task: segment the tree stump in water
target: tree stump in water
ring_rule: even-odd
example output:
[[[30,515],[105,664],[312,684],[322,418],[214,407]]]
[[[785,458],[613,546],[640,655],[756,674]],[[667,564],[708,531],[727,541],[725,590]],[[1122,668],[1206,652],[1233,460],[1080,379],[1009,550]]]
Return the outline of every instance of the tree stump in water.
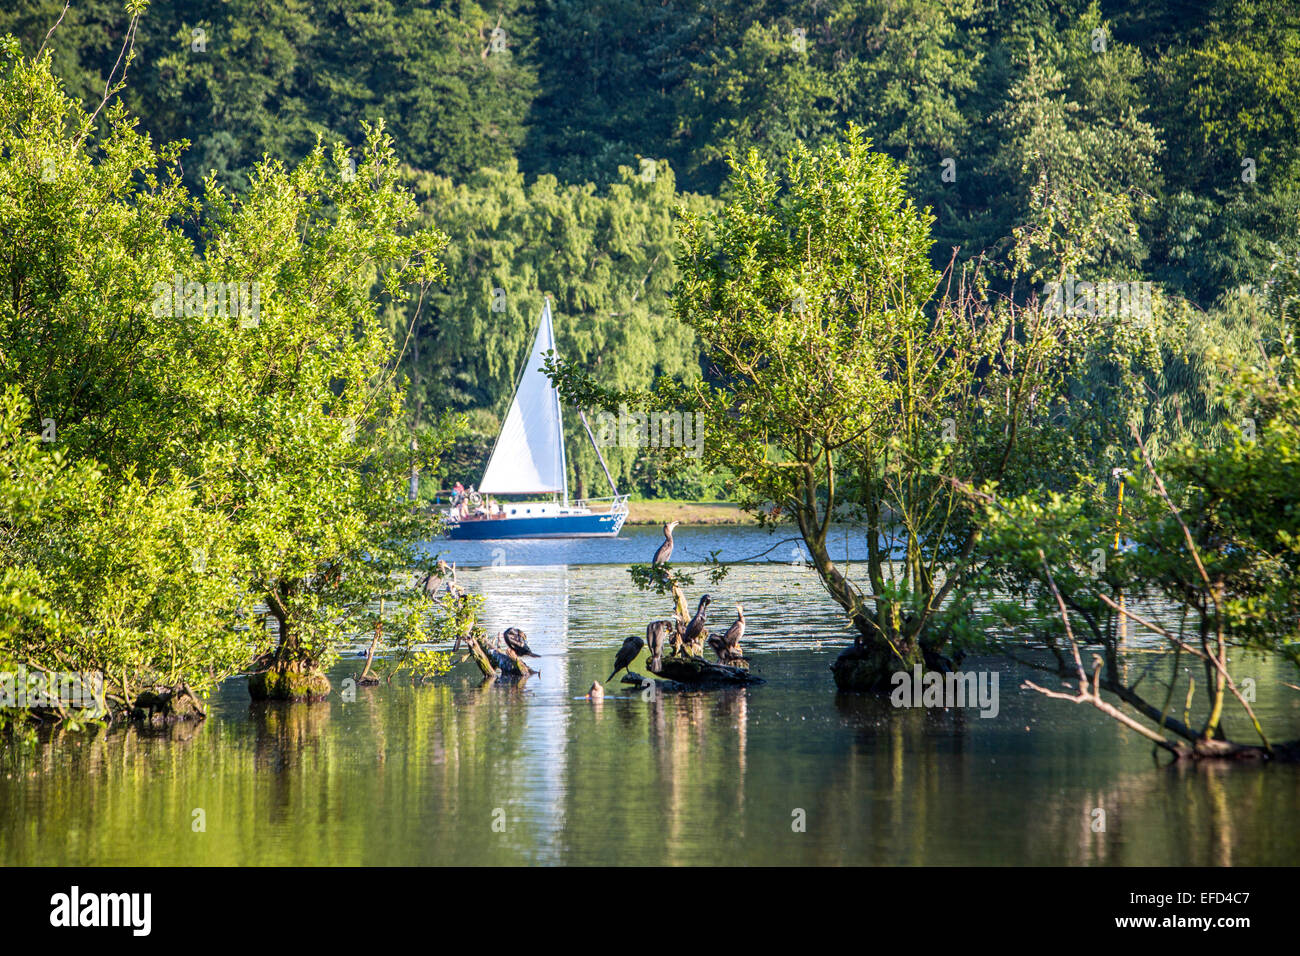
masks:
[[[921,662],[919,655],[914,660],[900,660],[899,655],[888,645],[866,646],[855,644],[844,649],[830,666],[838,689],[842,691],[863,692],[886,692],[891,689],[893,674],[899,671],[910,671],[914,665]],[[932,665],[926,663],[927,669]]]
[[[139,694],[131,710],[132,719],[146,721],[152,723],[157,719],[166,722],[200,719],[206,718],[206,712],[200,700],[188,686],[182,683],[170,687],[164,686],[145,691]]]
[[[765,683],[763,679],[750,674],[747,668],[710,662],[692,655],[665,655],[657,669],[647,668],[657,677],[679,684],[694,687],[718,685],[736,685]]]
[[[251,673],[248,678],[248,687],[251,698],[256,701],[276,700],[314,702],[324,701],[328,698],[331,688],[330,680],[314,663],[293,661],[283,664],[274,664],[267,669]]]
[[[531,676],[539,672],[530,667],[515,651],[508,646],[498,649],[491,649],[488,653],[502,676],[515,676],[522,677]]]
[[[494,678],[509,677],[526,677],[538,673],[521,660],[508,646],[503,649],[486,648],[481,640],[473,633],[459,638],[453,652],[457,649],[462,641],[466,644],[476,664],[485,676]]]

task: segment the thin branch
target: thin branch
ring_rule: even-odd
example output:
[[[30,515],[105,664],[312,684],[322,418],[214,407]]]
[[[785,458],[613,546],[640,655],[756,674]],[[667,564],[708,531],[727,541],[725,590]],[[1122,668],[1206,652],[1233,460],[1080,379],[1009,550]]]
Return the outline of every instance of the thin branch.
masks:
[[[55,23],[48,31],[34,59],[38,59],[45,48],[50,38],[54,32],[61,23],[70,6],[71,0],[68,0]]]

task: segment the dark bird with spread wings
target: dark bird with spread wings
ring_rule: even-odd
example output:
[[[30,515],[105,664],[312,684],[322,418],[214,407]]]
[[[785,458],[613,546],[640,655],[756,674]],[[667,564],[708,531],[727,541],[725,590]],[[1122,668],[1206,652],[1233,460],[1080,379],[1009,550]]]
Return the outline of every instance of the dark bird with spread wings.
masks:
[[[744,635],[745,623],[742,606],[738,604],[736,608],[737,612],[737,619],[724,634],[711,636],[708,642],[721,663],[730,663],[744,658],[739,644]]]

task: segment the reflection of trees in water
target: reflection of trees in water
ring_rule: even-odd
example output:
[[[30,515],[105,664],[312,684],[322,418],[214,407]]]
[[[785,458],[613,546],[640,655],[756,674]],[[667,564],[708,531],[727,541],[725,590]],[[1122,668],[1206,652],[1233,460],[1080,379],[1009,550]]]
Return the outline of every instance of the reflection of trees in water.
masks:
[[[965,748],[967,713],[959,709],[894,708],[886,697],[841,693],[835,695],[835,710],[843,722],[854,729],[848,750],[826,757],[808,813],[810,821],[816,820],[823,838],[803,846],[799,862],[825,864],[852,862],[878,864],[918,864],[931,862],[931,842],[963,825],[962,817],[949,796],[966,785],[965,761],[960,758]]]
[[[529,735],[530,710],[528,682],[466,681],[455,689],[442,685],[414,688],[410,694],[409,717],[394,737],[407,743],[404,759],[388,775],[404,792],[392,795],[394,803],[411,806],[406,825],[414,818],[425,834],[436,833],[435,854],[422,862],[479,862],[516,863],[526,861],[535,847],[532,825],[537,787],[529,775],[538,769],[529,765],[533,755]],[[491,830],[495,811],[500,810],[507,824],[503,833]]]
[[[520,771],[535,771],[536,756],[526,733],[529,710],[526,686],[480,685],[454,680],[418,687],[401,684],[358,689],[356,702],[239,707],[242,718],[78,734],[74,742],[39,743],[14,759],[14,776],[0,780],[0,820],[40,820],[40,832],[68,834],[53,852],[26,828],[6,826],[0,834],[0,861],[7,863],[209,864],[503,863],[527,861],[537,834],[528,830],[527,817],[538,799],[550,799],[564,787],[540,787]],[[505,835],[490,834],[491,813],[502,806],[511,820]],[[191,831],[194,808],[206,811],[207,832]]]
[[[666,864],[719,862],[714,848],[730,846],[739,836],[745,801],[748,704],[745,690],[707,693],[657,693],[643,698],[638,691],[627,692],[628,699],[609,698],[599,704],[575,700],[571,714],[570,743],[565,752],[567,786],[563,796],[566,825],[562,833],[565,860],[575,862]]]
[[[144,727],[132,724],[107,729],[92,726],[77,732],[55,729],[43,735],[32,747],[14,748],[12,763],[6,764],[9,776],[0,783],[0,862],[9,865],[70,865],[162,863],[174,861],[190,835],[194,791],[212,775],[212,747],[217,734],[207,722],[188,721]],[[13,825],[20,821],[39,821],[39,825]]]
[[[1133,749],[1119,749],[1108,732],[1087,739],[1039,736],[1042,752],[1014,746],[1013,729],[1001,724],[978,746],[966,736],[979,717],[959,711],[893,709],[886,700],[840,694],[836,702],[839,714],[854,727],[852,747],[843,755],[828,758],[817,801],[808,816],[833,820],[836,843],[853,851],[819,848],[817,858],[801,857],[801,862],[942,863],[988,863],[1084,865],[1231,865],[1242,861],[1284,863],[1283,848],[1295,846],[1292,822],[1300,815],[1300,771],[1290,767],[1206,763],[1159,766],[1143,757],[1133,770]],[[1093,831],[1094,809],[1105,810],[1105,831]]]
[[[1274,863],[1294,863],[1293,857],[1285,860],[1278,857],[1278,848],[1293,845],[1294,822],[1300,815],[1300,770],[1291,766],[1244,767],[1207,762],[1189,765],[1180,764],[1164,771],[1160,782],[1169,802],[1188,807],[1186,833],[1189,863],[1226,866],[1235,864],[1242,855],[1250,862],[1271,858]]]
[[[266,821],[278,825],[303,824],[301,798],[303,777],[333,764],[334,755],[333,739],[322,739],[330,717],[330,705],[326,703],[293,703],[271,702],[251,704],[249,714],[254,736],[253,749],[254,770],[260,775],[261,789],[270,794],[270,804],[266,809]]]
[[[808,706],[834,726],[780,722],[780,688],[609,699],[599,704],[571,699],[587,682],[558,700],[538,694],[538,685],[484,684],[456,676],[431,685],[359,688],[355,703],[267,707],[247,718],[76,734],[10,754],[0,792],[0,863],[195,864],[517,863],[558,858],[577,863],[1029,863],[1085,865],[1290,863],[1300,811],[1300,768],[1211,765],[1158,767],[1109,725],[1085,734],[1074,725],[1015,740],[1015,728],[962,711],[895,710],[886,699],[843,694]],[[808,833],[791,834],[790,810],[807,810]],[[491,812],[501,806],[508,816],[506,833],[491,832]],[[191,810],[206,809],[207,833],[191,833]],[[1092,809],[1106,809],[1106,833],[1091,831]],[[552,757],[549,740],[564,742]]]
[[[1278,863],[1294,862],[1282,854],[1285,848],[1294,845],[1294,821],[1300,813],[1300,772],[1290,767],[1202,762],[1155,766],[1143,770],[1122,772],[1106,785],[1040,804],[1026,819],[1026,842],[1043,861],[1074,865],[1199,865],[1230,866],[1242,861]],[[1093,830],[1094,810],[1105,810],[1105,832]]]
[[[525,805],[532,785],[517,772],[527,752],[525,685],[467,680],[418,686],[396,683],[372,694],[359,687],[357,700],[334,712],[300,704],[261,717],[255,749],[257,767],[279,774],[259,812],[274,824],[297,824],[306,844],[308,836],[324,836],[324,845],[315,848],[322,862],[359,863],[521,862],[531,847]],[[490,830],[495,809],[504,810],[508,828],[501,835]],[[419,833],[417,841],[399,835]]]
[[[250,723],[254,733],[255,769],[279,773],[311,758],[319,753],[321,735],[330,717],[329,703],[302,704],[298,703],[253,703],[249,710]]]
[[[660,779],[667,788],[668,860],[671,864],[691,861],[681,851],[699,851],[699,845],[686,846],[687,827],[706,826],[721,839],[727,827],[735,828],[737,838],[743,835],[746,779],[745,763],[748,711],[748,690],[729,689],[707,693],[659,694],[657,703],[662,704],[658,724],[670,724],[670,730],[651,739],[659,755]]]

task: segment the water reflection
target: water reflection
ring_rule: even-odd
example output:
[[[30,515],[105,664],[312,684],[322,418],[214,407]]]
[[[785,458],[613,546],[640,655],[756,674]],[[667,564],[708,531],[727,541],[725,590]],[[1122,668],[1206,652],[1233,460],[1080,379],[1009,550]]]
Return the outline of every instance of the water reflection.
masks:
[[[1099,714],[1018,690],[1020,675],[1003,661],[972,661],[971,668],[999,669],[1002,700],[997,719],[981,718],[976,710],[899,710],[880,698],[835,693],[827,668],[845,634],[815,582],[796,569],[764,565],[735,570],[713,593],[721,603],[742,596],[751,620],[750,655],[769,683],[724,692],[645,695],[615,683],[604,701],[581,700],[592,680],[605,680],[622,637],[664,611],[659,598],[629,592],[624,568],[562,567],[477,569],[461,581],[488,596],[486,625],[491,633],[519,625],[540,655],[538,676],[512,684],[485,681],[470,664],[429,685],[360,687],[353,703],[251,706],[239,681],[222,688],[206,724],[72,736],[6,755],[0,770],[0,863],[326,864],[536,864],[540,863],[755,864],[1289,864],[1300,847],[1300,775],[1294,767],[1156,767],[1148,745]],[[1300,736],[1300,696],[1279,683],[1291,673],[1265,660],[1256,667],[1260,714],[1279,738]],[[194,808],[205,809],[206,831],[190,827]]]

